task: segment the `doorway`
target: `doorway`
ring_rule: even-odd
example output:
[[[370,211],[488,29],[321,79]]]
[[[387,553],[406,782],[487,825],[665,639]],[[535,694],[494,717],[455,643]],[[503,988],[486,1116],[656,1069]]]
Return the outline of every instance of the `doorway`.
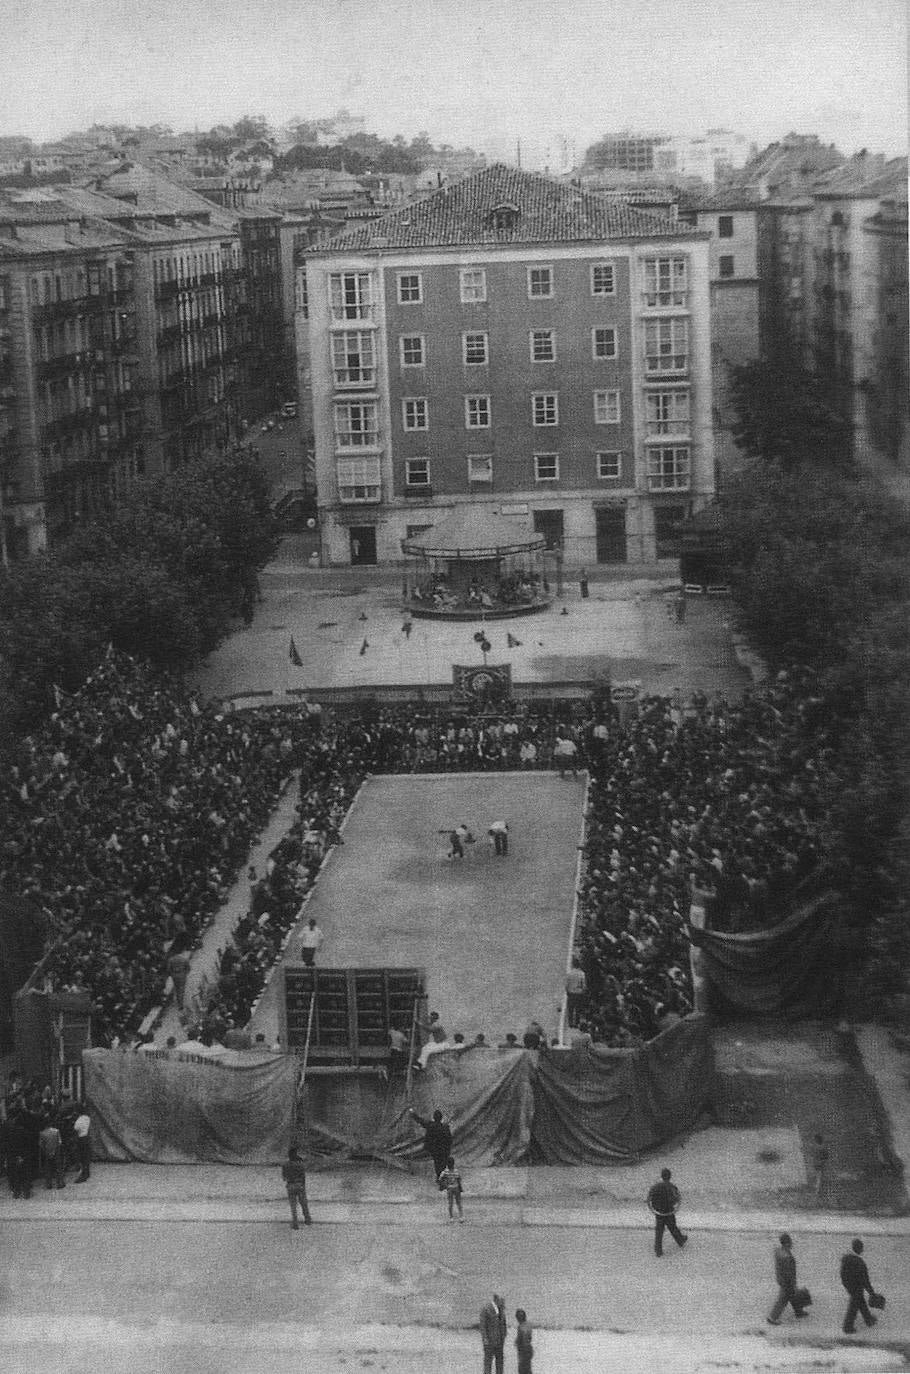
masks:
[[[626,515],[624,506],[596,508],[595,513],[596,547],[596,559],[598,563],[623,563],[627,561]]]
[[[543,534],[545,538],[545,547],[550,550],[562,547],[564,534],[564,513],[562,509],[550,509],[548,510],[534,510],[533,515],[533,524],[535,533]]]
[[[352,566],[369,565],[376,565],[377,559],[376,526],[353,526],[349,528],[350,550],[350,562]]]

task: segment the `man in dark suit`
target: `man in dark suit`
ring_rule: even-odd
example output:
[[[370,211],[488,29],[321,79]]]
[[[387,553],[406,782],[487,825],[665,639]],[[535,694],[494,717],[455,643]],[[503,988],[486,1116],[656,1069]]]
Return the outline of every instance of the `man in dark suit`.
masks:
[[[779,1325],[781,1315],[789,1302],[797,1318],[808,1316],[797,1294],[796,1279],[797,1274],[796,1259],[792,1252],[793,1241],[788,1233],[782,1233],[779,1238],[779,1244],[774,1253],[775,1276],[778,1286],[778,1295],[767,1319],[769,1324]]]
[[[849,1302],[843,1325],[843,1331],[851,1335],[855,1330],[855,1320],[859,1312],[868,1328],[873,1326],[877,1319],[870,1314],[864,1294],[873,1295],[874,1291],[872,1287],[866,1263],[862,1258],[864,1246],[860,1239],[853,1239],[851,1250],[842,1257],[840,1269],[841,1282],[849,1294]]]
[[[504,1348],[507,1331],[507,1322],[503,1297],[494,1293],[491,1300],[483,1305],[480,1314],[480,1330],[483,1347],[483,1374],[492,1374],[495,1360],[495,1374],[503,1374]]]
[[[679,1190],[671,1183],[671,1171],[665,1167],[661,1172],[661,1179],[649,1191],[647,1199],[648,1205],[655,1217],[654,1249],[657,1256],[662,1257],[662,1245],[664,1230],[668,1230],[681,1248],[687,1241],[688,1236],[680,1232],[676,1220],[675,1213],[681,1202]]]

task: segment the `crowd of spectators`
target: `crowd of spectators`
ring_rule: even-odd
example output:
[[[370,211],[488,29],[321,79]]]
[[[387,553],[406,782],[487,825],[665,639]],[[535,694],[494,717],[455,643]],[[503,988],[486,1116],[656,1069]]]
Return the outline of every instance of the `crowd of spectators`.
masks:
[[[764,922],[817,862],[829,799],[837,789],[834,742],[826,735],[826,712],[808,680],[784,676],[736,704],[697,697],[685,705],[669,698],[649,698],[623,727],[605,702],[540,701],[476,716],[420,702],[323,715],[305,705],[236,713],[200,703],[192,694],[126,657],[109,655],[75,698],[61,697],[43,733],[23,740],[0,801],[0,885],[30,897],[50,913],[54,941],[44,969],[49,989],[91,992],[96,1044],[134,1035],[148,1009],[161,1004],[174,951],[192,950],[241,869],[292,768],[301,769],[298,821],[270,857],[265,874],[250,873],[250,908],[221,952],[218,973],[196,1013],[210,1038],[246,1023],[361,783],[369,773],[587,767],[591,775],[577,942],[587,987],[577,1012],[581,1030],[610,1045],[632,1045],[649,1038],[692,1005],[686,924],[693,901],[712,907],[712,922],[734,929]]]
[[[41,733],[24,739],[10,765],[0,801],[0,887],[30,897],[50,914],[52,947],[44,967],[44,990],[91,992],[96,1043],[134,1032],[149,1009],[160,1003],[168,975],[167,958],[176,946],[192,949],[246,859],[251,842],[268,817],[293,766],[301,719],[271,709],[240,716],[199,702],[191,693],[126,656],[109,654],[75,697],[58,696],[58,706]]]
[[[693,905],[705,908],[714,928],[744,931],[780,919],[788,896],[819,862],[828,806],[839,785],[829,717],[809,678],[784,675],[736,704],[696,696],[685,710],[668,698],[646,698],[637,719],[597,742],[592,763],[584,874],[580,891],[579,946],[587,984],[582,1014],[595,1041],[627,1046],[651,1038],[670,1021],[692,1009],[686,927]]]

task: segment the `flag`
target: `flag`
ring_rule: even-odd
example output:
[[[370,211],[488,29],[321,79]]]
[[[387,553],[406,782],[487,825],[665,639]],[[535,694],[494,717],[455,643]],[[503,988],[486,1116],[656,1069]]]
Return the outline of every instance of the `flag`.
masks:
[[[302,661],[294,641],[293,637],[291,637],[289,647],[289,656],[291,663],[295,666],[302,666]]]

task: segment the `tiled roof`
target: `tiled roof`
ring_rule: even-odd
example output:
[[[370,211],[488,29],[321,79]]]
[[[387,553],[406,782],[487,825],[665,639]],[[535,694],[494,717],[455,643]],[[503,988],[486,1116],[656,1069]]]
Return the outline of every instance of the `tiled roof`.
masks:
[[[683,237],[697,235],[697,231],[663,217],[633,208],[625,200],[618,201],[556,182],[549,178],[496,164],[362,226],[346,230],[316,252],[354,251],[385,248],[406,249],[458,246],[602,241],[615,238]],[[514,205],[519,213],[509,228],[497,229],[490,223],[491,210]]]
[[[812,192],[817,197],[834,198],[876,199],[906,192],[907,178],[907,157],[886,160],[882,155],[858,154],[847,162],[817,180]]]

